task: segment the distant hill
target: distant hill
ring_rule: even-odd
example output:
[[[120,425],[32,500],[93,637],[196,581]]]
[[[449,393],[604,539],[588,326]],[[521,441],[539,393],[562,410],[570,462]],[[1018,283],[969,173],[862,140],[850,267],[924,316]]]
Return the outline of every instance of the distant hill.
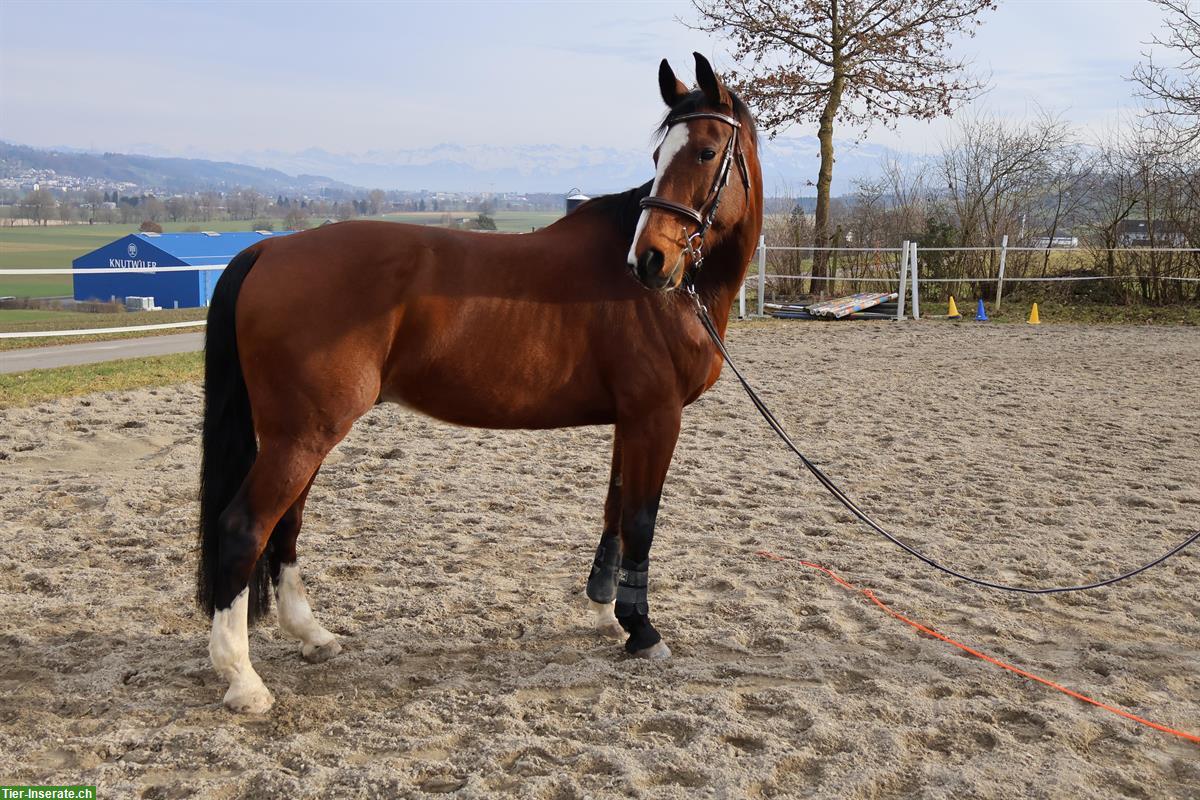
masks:
[[[113,153],[102,154],[60,150],[44,150],[0,141],[0,178],[14,178],[29,170],[53,170],[57,175],[133,184],[144,190],[154,189],[172,192],[183,192],[251,188],[270,193],[317,193],[326,188],[349,190],[356,188],[327,177],[312,175],[289,175],[279,170],[229,162],[189,158],[159,157]]]
[[[271,194],[284,193],[317,194],[324,189],[348,191],[377,188],[403,191],[564,193],[573,186],[591,194],[624,190],[654,176],[649,150],[600,147],[552,145],[467,145],[444,143],[432,147],[371,151],[359,154],[333,153],[315,147],[299,152],[264,150],[221,153],[222,160],[87,152],[65,147],[47,150],[0,142],[0,179],[19,176],[23,170],[54,170],[57,174],[104,181],[133,183],[142,188],[179,192],[252,188]],[[820,151],[815,137],[798,136],[760,139],[765,195],[790,197],[814,194]],[[839,151],[832,189],[835,196],[852,192],[854,180],[879,176],[883,161],[890,156],[911,157],[868,142],[838,142]]]

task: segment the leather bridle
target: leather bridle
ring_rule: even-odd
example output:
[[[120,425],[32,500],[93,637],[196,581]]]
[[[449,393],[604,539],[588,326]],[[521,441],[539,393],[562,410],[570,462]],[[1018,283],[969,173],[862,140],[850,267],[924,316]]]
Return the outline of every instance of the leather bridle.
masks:
[[[677,117],[668,121],[667,127],[698,119],[713,119],[730,125],[732,129],[729,141],[726,145],[721,165],[714,182],[699,210],[670,200],[652,195],[642,199],[639,204],[641,209],[658,208],[675,213],[695,222],[699,226],[696,232],[688,235],[685,227],[686,247],[691,260],[690,271],[697,271],[702,267],[704,259],[703,247],[706,235],[717,213],[724,188],[728,185],[730,171],[735,159],[747,193],[750,187],[748,168],[740,146],[739,133],[742,124],[733,117],[715,112],[695,112]],[[709,211],[703,212],[707,205]]]

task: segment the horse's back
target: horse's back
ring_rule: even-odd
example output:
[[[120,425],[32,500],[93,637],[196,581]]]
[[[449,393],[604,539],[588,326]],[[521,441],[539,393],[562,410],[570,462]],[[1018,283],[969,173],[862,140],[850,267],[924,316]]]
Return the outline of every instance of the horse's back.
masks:
[[[453,423],[491,427],[551,427],[612,422],[614,402],[606,385],[613,366],[606,332],[620,331],[634,314],[639,291],[620,271],[619,250],[598,254],[589,248],[575,253],[573,240],[559,232],[520,235],[474,234],[384,222],[355,222],[328,226],[260,244],[261,254],[246,282],[238,306],[238,335],[244,364],[257,373],[260,393],[270,393],[282,380],[300,385],[298,396],[319,395],[321,408],[335,416],[360,414],[379,399],[396,401]]]

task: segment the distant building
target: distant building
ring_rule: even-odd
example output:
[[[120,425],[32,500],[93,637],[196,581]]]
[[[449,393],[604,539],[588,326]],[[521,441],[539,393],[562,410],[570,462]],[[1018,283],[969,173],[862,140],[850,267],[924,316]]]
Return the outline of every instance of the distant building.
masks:
[[[570,213],[591,198],[583,193],[579,188],[572,188],[567,194],[565,207],[566,213]]]
[[[119,273],[77,274],[73,276],[75,300],[125,301],[126,297],[153,298],[153,305],[164,308],[208,306],[220,272],[216,270],[153,271],[161,267],[224,266],[240,251],[268,237],[286,236],[288,232],[264,232],[230,233],[201,232],[164,234],[146,233],[130,234],[73,261],[73,269],[120,269]]]
[[[1127,219],[1119,222],[1116,230],[1118,247],[1147,247],[1172,248],[1188,246],[1187,235],[1179,226],[1171,222],[1149,222],[1145,220]]]
[[[1032,240],[1032,246],[1036,248],[1076,248],[1079,244],[1078,238],[1073,236],[1056,236],[1052,238],[1048,237],[1039,237]]]

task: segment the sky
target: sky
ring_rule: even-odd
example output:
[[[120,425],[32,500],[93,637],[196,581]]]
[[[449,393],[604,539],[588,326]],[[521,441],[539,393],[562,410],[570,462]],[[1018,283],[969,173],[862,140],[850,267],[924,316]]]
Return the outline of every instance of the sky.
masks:
[[[70,2],[0,0],[0,139],[24,144],[147,153],[215,156],[255,149],[356,153],[457,144],[601,146],[649,149],[650,133],[663,111],[656,80],[658,61],[666,56],[684,80],[691,80],[693,49],[708,55],[718,71],[732,62],[722,40],[687,29],[679,20],[695,20],[690,2],[318,2]],[[1039,107],[1061,113],[1085,131],[1098,132],[1139,107],[1127,77],[1161,23],[1156,9],[1143,0],[1002,0],[999,10],[985,14],[977,36],[957,44],[955,52],[991,81],[991,90],[969,109],[1014,118],[1031,116]],[[948,122],[902,122],[895,131],[877,127],[864,133],[866,141],[917,154],[935,152],[950,131]],[[816,133],[810,124],[787,131],[787,136]],[[853,138],[859,132],[842,129],[838,137]]]

